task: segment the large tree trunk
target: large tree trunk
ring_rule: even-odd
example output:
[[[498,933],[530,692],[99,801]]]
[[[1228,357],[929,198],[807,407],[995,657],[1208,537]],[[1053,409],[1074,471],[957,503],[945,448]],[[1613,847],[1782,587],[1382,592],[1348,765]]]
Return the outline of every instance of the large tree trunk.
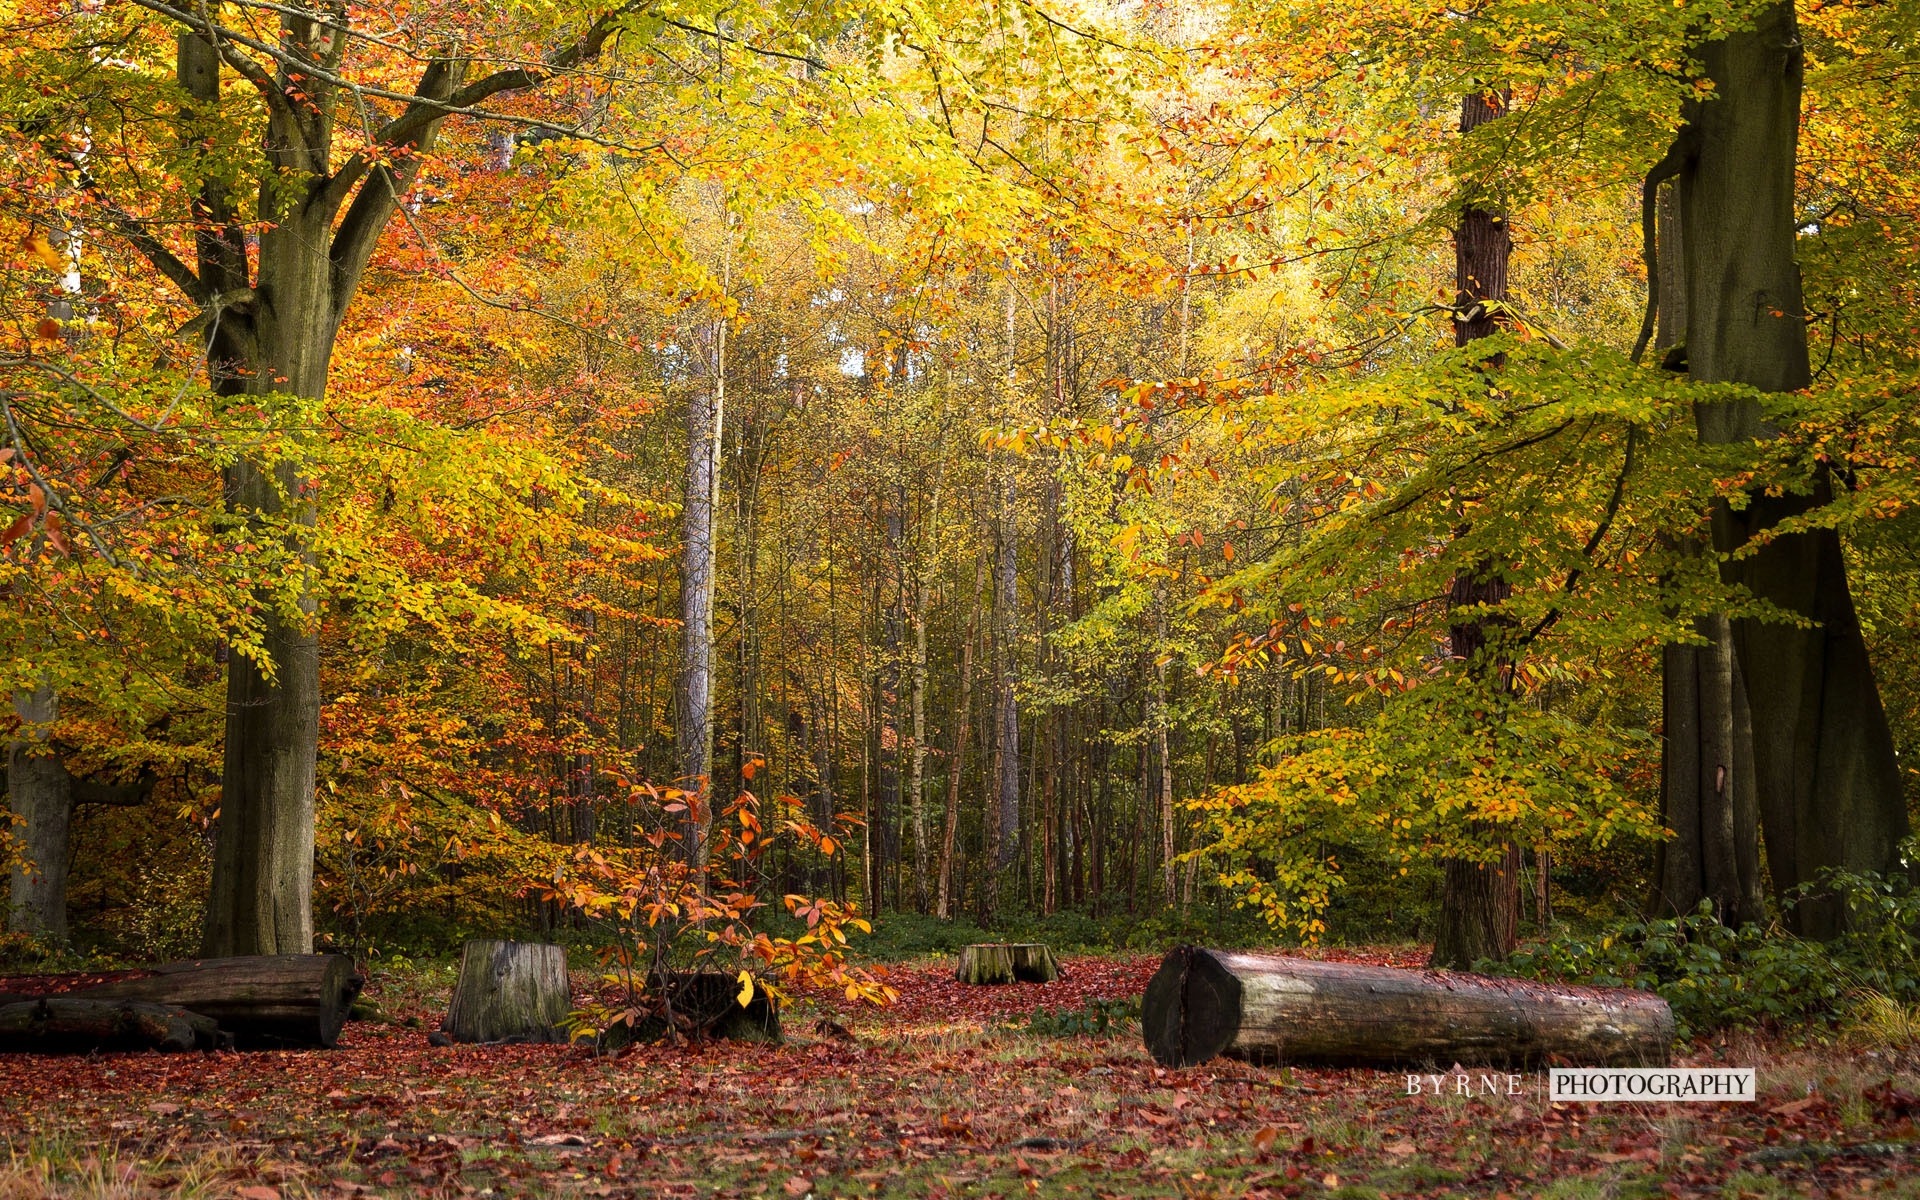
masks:
[[[1896,848],[1908,827],[1898,765],[1853,602],[1837,532],[1821,529],[1771,537],[1775,525],[1829,501],[1833,479],[1823,472],[1808,495],[1750,496],[1744,509],[1716,507],[1715,547],[1726,555],[1765,535],[1770,539],[1747,558],[1726,561],[1726,574],[1758,597],[1812,622],[1811,628],[1741,618],[1732,629],[1752,720],[1758,810],[1774,887],[1781,893],[1831,867],[1880,872],[1896,868]],[[1739,382],[1777,393],[1803,388],[1811,381],[1795,247],[1794,188],[1803,58],[1793,6],[1783,2],[1761,13],[1754,28],[1699,47],[1698,55],[1715,87],[1712,99],[1691,106],[1679,179],[1686,279],[1688,370],[1702,382]],[[1696,415],[1702,442],[1727,444],[1775,435],[1754,401],[1699,406]],[[1832,901],[1811,901],[1788,914],[1798,932],[1821,937],[1839,932],[1844,916]]]
[[[1662,820],[1675,836],[1662,844],[1656,864],[1652,910],[1670,915],[1689,913],[1710,896],[1720,919],[1731,925],[1764,919],[1756,824],[1753,818],[1752,743],[1744,690],[1727,616],[1717,613],[1697,620],[1696,630],[1705,642],[1663,646]],[[1687,316],[1684,261],[1685,245],[1674,186],[1661,188],[1656,205],[1658,255],[1654,283],[1659,321],[1655,351],[1683,354]],[[1680,543],[1684,553],[1697,556],[1705,548],[1690,536]]]
[[[176,131],[185,164],[195,164],[217,110],[237,99],[228,115],[257,122],[267,171],[246,207],[218,169],[202,174],[190,199],[193,265],[178,257],[141,222],[119,213],[112,226],[200,311],[190,327],[199,330],[213,392],[224,397],[282,395],[318,400],[324,395],[335,336],[379,238],[433,147],[448,112],[469,111],[501,93],[531,89],[599,53],[616,28],[612,13],[593,23],[565,49],[467,81],[470,61],[453,52],[427,61],[403,110],[369,133],[371,144],[351,154],[336,154],[335,127],[349,39],[343,13],[329,18],[286,7],[272,32],[248,24],[250,34],[273,40],[259,58],[235,49],[232,67],[245,77],[245,95],[222,87],[223,51],[249,42],[247,35],[220,25],[221,4],[168,10],[178,28],[176,74],[184,99]],[[296,453],[304,418],[288,432],[294,449],[269,463],[241,461],[227,473],[227,501],[237,516],[259,525],[280,517],[271,533],[284,539],[290,565],[261,573],[293,583],[278,594],[259,593],[263,660],[231,659],[220,823],[204,942],[209,954],[310,950],[314,783],[319,709],[316,614],[310,578],[313,500]]]
[[[1450,858],[1442,861],[1442,884],[1431,963],[1437,967],[1469,968],[1478,959],[1504,956],[1514,945],[1519,923],[1519,847],[1507,843],[1499,848],[1494,862]],[[1508,266],[1512,245],[1509,224],[1488,198],[1476,195],[1463,205],[1455,235],[1456,293],[1453,319],[1456,344],[1463,347],[1501,329],[1508,295]],[[1476,615],[1450,623],[1451,654],[1461,669],[1495,682],[1502,668],[1488,637],[1487,618]],[[1450,611],[1480,605],[1496,605],[1508,599],[1510,588],[1496,563],[1483,562],[1453,578],[1449,600]],[[1480,91],[1463,99],[1459,127],[1464,136],[1505,112],[1504,95]]]
[[[1168,954],[1146,989],[1141,1011],[1146,1045],[1157,1062],[1173,1067],[1195,1066],[1222,1054],[1254,1061],[1388,1067],[1471,1065],[1662,1065],[1668,1060],[1676,1026],[1667,1002],[1649,992],[1542,984],[1456,973],[1421,972],[1180,947]]]
[[[16,693],[12,702],[22,725],[8,752],[7,782],[11,812],[17,821],[22,857],[11,869],[8,929],[61,942],[67,937],[66,893],[72,804],[70,777],[64,761],[51,747],[51,732],[58,715],[58,695],[52,686],[45,685]]]
[[[258,598],[265,662],[239,654],[230,656],[221,805],[202,953],[211,956],[309,953],[313,947],[312,882],[319,708],[318,614],[308,578],[302,578],[295,598],[263,591]],[[250,395],[277,391],[316,399],[324,394],[335,333],[325,221],[291,215],[262,234],[257,292],[251,339],[256,369],[233,381]],[[314,562],[308,542],[317,516],[300,463],[286,461],[267,468],[243,460],[226,471],[228,509],[251,522],[288,521],[284,546],[299,571],[310,574]]]

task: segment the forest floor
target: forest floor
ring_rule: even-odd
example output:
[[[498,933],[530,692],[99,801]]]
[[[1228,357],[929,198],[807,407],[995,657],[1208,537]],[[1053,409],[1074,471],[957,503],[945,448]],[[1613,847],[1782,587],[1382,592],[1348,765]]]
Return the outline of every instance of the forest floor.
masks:
[[[1141,993],[1155,958],[1066,958],[1059,983],[976,989],[952,982],[946,963],[894,967],[901,1002],[886,1011],[797,1010],[788,1016],[789,1045],[643,1046],[606,1059],[561,1046],[429,1047],[423,1028],[437,1023],[452,977],[442,968],[377,975],[374,996],[396,1022],[351,1024],[336,1051],[0,1058],[0,1197],[188,1195],[253,1200],[384,1195],[771,1196],[1375,1197],[1469,1195],[1560,1198],[1920,1196],[1920,1075],[1879,1055],[1748,1039],[1692,1045],[1683,1063],[1758,1067],[1761,1100],[1749,1104],[1549,1105],[1543,1075],[1522,1075],[1519,1095],[1407,1095],[1405,1074],[1372,1070],[1264,1069],[1224,1060],[1181,1071],[1156,1068],[1129,1019],[1099,1034],[1099,1016]],[[1326,956],[1419,966],[1410,950],[1328,952]],[[854,1040],[820,1021],[832,1014]]]

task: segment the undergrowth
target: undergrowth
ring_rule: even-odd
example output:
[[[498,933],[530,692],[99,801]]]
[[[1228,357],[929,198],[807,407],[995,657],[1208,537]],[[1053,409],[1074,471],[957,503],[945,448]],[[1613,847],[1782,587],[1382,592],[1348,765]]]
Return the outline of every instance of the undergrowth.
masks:
[[[1845,906],[1846,931],[1828,943],[1796,937],[1775,923],[1731,928],[1715,918],[1709,901],[1684,916],[1630,922],[1592,934],[1562,933],[1501,960],[1480,962],[1479,969],[1528,978],[1639,988],[1656,992],[1671,1004],[1682,1038],[1723,1029],[1846,1026],[1855,1030],[1883,1030],[1890,1044],[1913,1035],[1920,1013],[1920,890],[1905,878],[1832,871],[1791,897],[1831,896]]]

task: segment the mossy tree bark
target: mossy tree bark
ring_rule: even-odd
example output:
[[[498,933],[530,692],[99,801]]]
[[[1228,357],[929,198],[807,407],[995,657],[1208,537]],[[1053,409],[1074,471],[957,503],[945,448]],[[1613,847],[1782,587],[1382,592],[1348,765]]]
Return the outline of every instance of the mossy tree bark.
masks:
[[[71,815],[71,780],[64,761],[51,745],[51,730],[58,713],[58,695],[50,685],[16,693],[12,702],[22,725],[7,754],[7,784],[11,811],[18,824],[24,859],[13,866],[10,880],[8,926],[11,931],[30,934],[63,943],[67,935],[66,901]]]
[[[564,1025],[572,1008],[570,985],[564,948],[557,945],[476,939],[465,945],[459,975],[442,1028],[454,1041],[472,1043],[521,1042],[543,1043],[567,1041]]]
[[[1048,983],[1057,980],[1061,974],[1057,961],[1048,946],[1041,944],[974,944],[963,948],[956,967],[955,978],[961,982],[978,985],[1009,984],[1016,982]]]
[[[1778,524],[1829,502],[1836,480],[1823,469],[1806,495],[1747,496],[1744,506],[1718,505],[1714,522],[1715,547],[1726,556],[1725,574],[1760,598],[1809,621],[1808,627],[1742,618],[1731,629],[1752,722],[1757,807],[1774,888],[1782,893],[1830,867],[1890,871],[1908,824],[1893,743],[1854,606],[1838,534],[1829,528],[1777,534]],[[1698,47],[1699,58],[1714,86],[1712,98],[1692,105],[1682,137],[1683,158],[1678,180],[1684,250],[1687,370],[1702,382],[1742,382],[1773,393],[1802,389],[1811,381],[1795,242],[1795,166],[1804,62],[1794,8],[1783,2],[1760,13],[1753,28]],[[1702,442],[1726,444],[1775,436],[1755,401],[1702,405],[1695,415]],[[1830,937],[1842,928],[1843,915],[1835,901],[1815,900],[1796,906],[1788,917],[1799,933]]]

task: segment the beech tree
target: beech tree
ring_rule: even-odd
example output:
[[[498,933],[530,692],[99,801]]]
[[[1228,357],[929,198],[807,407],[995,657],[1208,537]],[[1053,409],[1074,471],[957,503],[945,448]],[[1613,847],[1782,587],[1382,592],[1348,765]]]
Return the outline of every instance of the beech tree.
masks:
[[[1735,620],[1732,630],[1752,722],[1755,783],[1771,878],[1778,893],[1815,880],[1825,867],[1877,872],[1892,869],[1908,824],[1899,766],[1853,599],[1838,531],[1830,527],[1792,527],[1829,501],[1839,483],[1823,462],[1801,488],[1784,494],[1757,492],[1714,507],[1714,539],[1728,577],[1771,610]],[[1684,347],[1686,372],[1703,383],[1735,382],[1776,394],[1805,388],[1812,380],[1796,243],[1796,163],[1805,55],[1792,3],[1761,8],[1750,24],[1697,47],[1712,96],[1689,104],[1676,150],[1686,320]],[[1757,398],[1699,405],[1697,416],[1702,443],[1723,444],[1768,439],[1778,434]],[[1807,935],[1832,935],[1844,917],[1836,903],[1816,900],[1790,909],[1793,924]]]

